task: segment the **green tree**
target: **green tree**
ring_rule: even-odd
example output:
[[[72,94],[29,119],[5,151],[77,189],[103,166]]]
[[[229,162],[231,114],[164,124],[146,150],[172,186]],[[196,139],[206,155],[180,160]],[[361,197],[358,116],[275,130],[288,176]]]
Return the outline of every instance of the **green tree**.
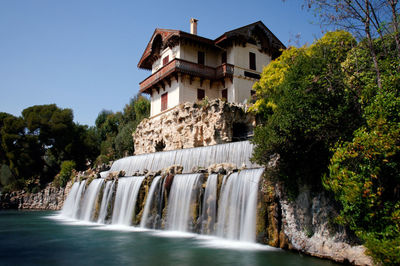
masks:
[[[37,175],[41,172],[43,161],[41,147],[38,143],[38,136],[27,134],[25,121],[20,117],[10,116],[3,120],[3,126],[1,130],[2,140],[2,147],[6,157],[6,163],[15,177],[26,179],[29,177]]]
[[[267,164],[273,154],[280,154],[279,174],[295,192],[298,183],[304,182],[312,185],[321,186],[320,180],[322,173],[326,172],[331,154],[330,148],[340,139],[348,139],[361,122],[356,94],[350,90],[344,81],[344,74],[340,64],[345,60],[348,52],[356,44],[354,38],[348,32],[338,31],[329,33],[309,47],[291,48],[283,52],[279,58],[263,71],[261,79],[254,87],[259,98],[255,105],[262,122],[256,129],[253,141],[256,145],[253,156],[254,160],[261,164]]]
[[[145,118],[149,116],[150,110],[150,103],[148,99],[142,96],[138,95],[130,100],[129,104],[126,104],[122,112],[114,113],[110,111],[104,110],[100,112],[96,120],[96,129],[100,144],[100,155],[97,161],[104,162],[105,158],[109,160],[113,160],[124,156],[133,155],[134,151],[134,147],[132,135],[138,124]]]
[[[400,62],[396,54],[396,40],[391,34],[383,39],[375,40],[378,53],[380,59],[379,63],[382,70],[383,88],[378,88],[376,84],[370,80],[372,66],[368,53],[364,53],[364,44],[362,43],[350,53],[348,58],[343,66],[347,71],[350,85],[361,90],[363,115],[367,123],[354,132],[354,137],[351,141],[339,143],[329,165],[329,174],[324,179],[324,187],[333,192],[336,198],[342,204],[342,209],[337,221],[342,224],[348,226],[356,232],[360,238],[364,239],[370,253],[378,263],[399,265],[400,261],[400,125],[400,75],[397,69]],[[389,48],[389,56],[384,56],[384,47]]]

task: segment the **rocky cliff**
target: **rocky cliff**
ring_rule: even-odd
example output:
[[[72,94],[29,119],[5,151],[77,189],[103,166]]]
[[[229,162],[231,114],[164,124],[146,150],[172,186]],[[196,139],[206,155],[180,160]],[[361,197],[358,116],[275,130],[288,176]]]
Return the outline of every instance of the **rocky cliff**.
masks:
[[[59,210],[61,209],[66,198],[73,183],[69,181],[65,188],[56,188],[50,184],[42,190],[37,193],[31,193],[24,191],[16,191],[8,193],[1,195],[0,200],[0,209],[30,209],[53,210]]]
[[[227,143],[235,139],[244,138],[252,132],[255,124],[254,116],[245,112],[245,106],[226,102],[219,99],[216,99],[209,102],[186,103],[180,105],[168,112],[159,116],[148,119],[144,119],[138,126],[133,134],[135,154],[141,154],[154,152],[213,145]]]
[[[295,199],[289,199],[282,183],[278,182],[271,182],[265,176],[260,185],[257,224],[257,237],[258,242],[285,249],[294,250],[317,257],[329,259],[343,263],[350,263],[356,265],[372,265],[373,263],[371,258],[365,254],[365,247],[361,245],[355,237],[344,228],[334,223],[334,219],[337,214],[337,210],[334,200],[323,192],[312,192],[309,188],[305,186],[301,188],[299,193]]]

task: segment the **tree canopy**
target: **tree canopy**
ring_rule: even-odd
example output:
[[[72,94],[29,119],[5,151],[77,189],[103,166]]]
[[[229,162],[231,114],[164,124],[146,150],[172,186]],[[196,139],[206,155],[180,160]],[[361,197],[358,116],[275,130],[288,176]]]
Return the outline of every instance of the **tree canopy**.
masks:
[[[376,70],[367,39],[357,43],[349,33],[342,31],[328,33],[309,47],[295,48],[291,47],[264,69],[260,81],[254,85],[258,98],[252,109],[256,112],[260,123],[256,129],[253,142],[257,145],[252,158],[257,162],[266,165],[272,156],[280,155],[277,178],[285,182],[288,191],[294,196],[299,185],[306,184],[319,191],[326,189],[331,193],[341,207],[340,214],[334,221],[351,229],[363,241],[369,253],[377,262],[389,265],[398,265],[400,261],[400,96],[400,75],[398,69],[400,63],[394,34],[388,34],[372,40],[380,74],[381,85],[377,81]]]
[[[32,106],[23,110],[20,118],[6,113],[0,113],[0,190],[13,190],[20,189],[35,190],[53,180],[57,174],[56,185],[65,185],[72,168],[79,170],[85,170],[89,165],[93,166],[96,161],[100,163],[109,161],[123,156],[130,155],[134,153],[132,134],[139,122],[149,115],[149,101],[141,96],[136,96],[125,107],[123,111],[115,113],[103,110],[98,116],[93,127],[78,124],[73,122],[73,110],[60,108],[53,104]]]

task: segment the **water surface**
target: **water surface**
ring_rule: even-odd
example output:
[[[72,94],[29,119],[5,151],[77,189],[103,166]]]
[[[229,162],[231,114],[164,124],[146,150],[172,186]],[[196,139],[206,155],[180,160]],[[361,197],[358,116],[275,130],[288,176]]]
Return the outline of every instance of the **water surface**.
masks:
[[[104,226],[74,222],[69,222],[55,218],[56,212],[30,211],[0,211],[0,265],[133,265],[137,266],[146,265],[172,265],[176,266],[185,265],[261,265],[265,266],[276,265],[336,265],[332,262],[256,244],[246,244],[209,238],[202,236],[161,231],[149,231],[137,230],[131,227],[120,227]]]

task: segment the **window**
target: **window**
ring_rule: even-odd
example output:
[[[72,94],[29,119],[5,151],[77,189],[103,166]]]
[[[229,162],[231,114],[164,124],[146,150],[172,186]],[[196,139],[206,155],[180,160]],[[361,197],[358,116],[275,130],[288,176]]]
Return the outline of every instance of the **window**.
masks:
[[[168,107],[168,92],[167,92],[163,94],[162,93],[161,100],[161,111],[163,111],[167,109]]]
[[[205,97],[205,90],[203,89],[197,89],[197,100],[203,100]]]
[[[226,100],[228,99],[228,91],[229,90],[225,89],[223,90],[222,91],[222,98]]]
[[[198,64],[204,65],[205,63],[205,53],[201,51],[198,51]]]
[[[169,55],[165,56],[167,57],[164,57],[162,62],[163,64],[163,66],[167,64],[169,61]]]
[[[252,70],[256,70],[256,58],[255,53],[249,52],[249,68]]]
[[[260,75],[258,74],[246,71],[244,71],[244,76],[256,79],[260,79]]]
[[[222,55],[221,62],[222,64],[227,63],[227,52],[223,52]]]

